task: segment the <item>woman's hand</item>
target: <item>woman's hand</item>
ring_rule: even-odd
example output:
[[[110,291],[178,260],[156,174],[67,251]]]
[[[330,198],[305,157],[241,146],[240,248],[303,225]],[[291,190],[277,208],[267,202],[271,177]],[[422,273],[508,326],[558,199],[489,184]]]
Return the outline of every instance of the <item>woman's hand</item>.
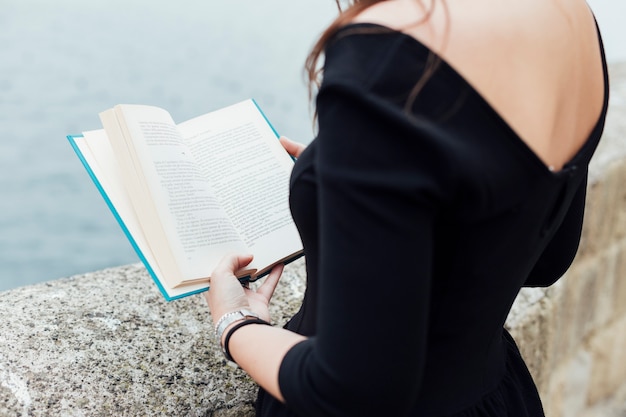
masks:
[[[295,142],[283,136],[279,138],[281,144],[288,153],[294,158],[298,158],[306,147],[305,145]]]
[[[243,327],[231,334],[228,345],[229,351],[239,366],[243,369],[260,385],[273,396],[279,400],[284,401],[279,385],[278,373],[283,359],[289,349],[306,338],[305,337],[278,327],[256,324]],[[235,277],[234,273],[249,264],[252,259],[252,255],[230,255],[224,257],[211,275],[210,288],[205,295],[215,323],[225,314],[236,310],[247,309],[259,315],[261,319],[270,322],[268,305],[283,270],[283,264],[275,266],[259,288],[255,291],[242,286],[239,280]],[[224,344],[226,335],[233,324],[227,327],[219,343]]]
[[[280,264],[274,267],[263,283],[256,291],[242,286],[240,282],[235,276],[235,272],[247,266],[252,260],[252,255],[226,255],[212,273],[210,281],[210,289],[204,293],[215,324],[225,314],[236,310],[247,309],[258,314],[261,319],[270,322],[269,303],[283,270],[284,265]]]

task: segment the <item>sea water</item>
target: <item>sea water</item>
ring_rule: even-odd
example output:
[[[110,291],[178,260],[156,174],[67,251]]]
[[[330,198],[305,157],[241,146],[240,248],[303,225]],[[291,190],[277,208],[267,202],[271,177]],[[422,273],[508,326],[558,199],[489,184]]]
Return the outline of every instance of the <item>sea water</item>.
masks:
[[[255,98],[279,132],[305,143],[312,139],[312,122],[302,68],[306,54],[322,28],[331,20],[337,10],[333,0],[261,0],[212,1],[179,0],[175,2],[159,0],[0,0],[0,290],[138,261],[134,252],[64,136],[100,127],[97,113],[119,103],[151,104],[167,108],[178,122],[250,97]],[[592,0],[591,4],[605,33],[607,50],[612,61],[626,60],[624,26],[617,16],[626,16],[626,3],[609,0]]]

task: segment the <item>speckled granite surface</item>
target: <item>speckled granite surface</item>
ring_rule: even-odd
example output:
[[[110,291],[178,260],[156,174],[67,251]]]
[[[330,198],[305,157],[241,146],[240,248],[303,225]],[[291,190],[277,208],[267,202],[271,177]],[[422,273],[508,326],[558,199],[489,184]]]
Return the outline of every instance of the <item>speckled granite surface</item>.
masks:
[[[143,268],[138,264],[105,270],[47,283],[0,293],[0,314],[2,318],[0,344],[0,416],[24,415],[35,416],[163,415],[174,416],[250,416],[257,387],[239,370],[226,363],[214,340],[211,320],[203,297],[198,295],[168,303],[164,300]],[[288,315],[294,313],[303,292],[302,261],[298,261],[287,268],[277,293],[273,319],[276,323],[283,323]]]

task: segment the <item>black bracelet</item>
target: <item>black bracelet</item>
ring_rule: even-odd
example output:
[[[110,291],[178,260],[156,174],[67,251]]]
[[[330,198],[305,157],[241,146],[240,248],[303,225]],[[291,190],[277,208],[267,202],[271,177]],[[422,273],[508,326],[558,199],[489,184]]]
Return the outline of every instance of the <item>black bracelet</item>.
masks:
[[[241,321],[229,329],[225,337],[224,344],[222,349],[227,360],[232,361],[230,362],[235,362],[230,353],[229,348],[229,343],[230,339],[234,332],[240,328],[250,324],[256,324],[271,325],[270,323],[261,319],[257,318],[246,319]]]

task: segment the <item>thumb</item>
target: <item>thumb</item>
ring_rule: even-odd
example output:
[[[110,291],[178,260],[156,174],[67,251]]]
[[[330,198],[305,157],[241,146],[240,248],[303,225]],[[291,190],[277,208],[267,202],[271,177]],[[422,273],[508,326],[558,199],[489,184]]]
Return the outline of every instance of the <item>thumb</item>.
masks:
[[[296,157],[296,158],[300,156],[301,150],[301,145],[291,140],[284,136],[281,136],[279,139],[282,145],[287,152],[292,156]]]
[[[212,277],[227,275],[235,275],[235,272],[239,271],[250,263],[253,259],[253,255],[249,254],[231,254],[224,256],[213,272]]]

